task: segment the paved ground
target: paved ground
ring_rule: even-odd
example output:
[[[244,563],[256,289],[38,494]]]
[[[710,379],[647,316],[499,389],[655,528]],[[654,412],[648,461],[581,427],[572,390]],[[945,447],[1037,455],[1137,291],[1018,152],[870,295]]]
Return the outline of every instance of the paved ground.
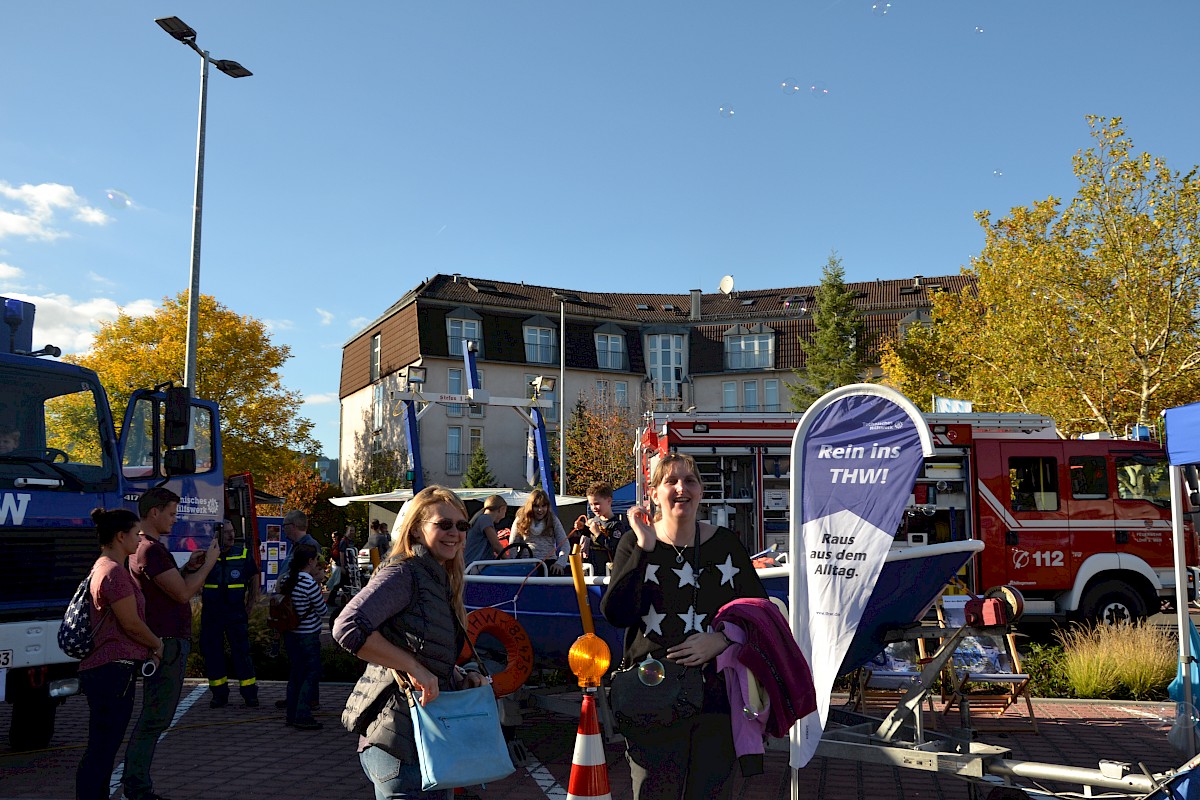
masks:
[[[174,800],[267,800],[315,797],[325,800],[374,797],[355,757],[355,737],[342,729],[337,719],[350,685],[322,685],[322,732],[302,732],[286,727],[272,702],[283,697],[284,683],[260,683],[263,708],[251,710],[235,707],[209,709],[207,691],[198,681],[189,681],[177,722],[160,743],[154,773],[157,791]],[[1142,762],[1153,771],[1169,769],[1177,762],[1165,739],[1174,707],[1160,703],[1041,701],[1036,704],[1042,733],[981,733],[981,740],[1013,749],[1013,758],[1095,768],[1099,757]],[[87,701],[73,696],[59,709],[53,746],[45,751],[17,754],[0,745],[0,798],[58,800],[73,797],[73,777],[86,737]],[[970,798],[968,784],[958,778],[833,759],[817,759],[800,773],[802,798],[936,798],[946,800]],[[577,722],[545,711],[529,710],[519,735],[533,758],[514,775],[479,792],[480,796],[524,800],[563,800],[568,782]],[[784,751],[769,751],[765,774],[737,781],[735,797],[756,800],[786,800],[789,796],[789,772]],[[619,744],[607,746],[612,797],[618,800],[631,798],[629,773]],[[8,731],[10,706],[0,703],[0,731]]]

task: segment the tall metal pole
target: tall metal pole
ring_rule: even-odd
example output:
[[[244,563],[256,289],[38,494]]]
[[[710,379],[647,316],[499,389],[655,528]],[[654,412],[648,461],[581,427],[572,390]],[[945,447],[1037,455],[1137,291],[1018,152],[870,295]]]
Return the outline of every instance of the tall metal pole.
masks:
[[[188,305],[184,383],[192,395],[196,397],[199,299],[200,293],[200,266],[203,188],[207,88],[209,68],[209,51],[201,51],[202,61],[197,147],[195,187],[192,234],[192,249],[190,267],[189,301]]]
[[[565,445],[566,429],[565,421],[566,417],[565,406],[566,393],[565,372],[565,301],[560,299],[560,373],[558,390],[559,404],[559,495],[563,497],[566,493],[566,470],[565,457],[566,449]]]

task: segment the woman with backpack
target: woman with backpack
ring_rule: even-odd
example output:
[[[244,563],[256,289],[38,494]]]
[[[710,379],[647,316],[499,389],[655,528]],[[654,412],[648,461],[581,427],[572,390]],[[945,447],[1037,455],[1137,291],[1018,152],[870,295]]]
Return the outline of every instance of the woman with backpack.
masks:
[[[93,634],[93,650],[79,663],[79,679],[89,707],[88,743],[76,773],[76,797],[82,800],[108,800],[111,773],[132,713],[137,676],[143,661],[150,660],[156,665],[163,652],[163,641],[149,629],[144,620],[145,602],[141,588],[125,566],[126,559],[137,551],[141,525],[137,515],[126,509],[107,510],[98,508],[91,512],[101,552],[92,569],[89,588],[91,597],[90,618]]]
[[[321,619],[328,609],[321,596],[320,585],[324,580],[324,566],[320,560],[317,548],[309,544],[298,544],[290,563],[290,569],[280,588],[280,594],[290,599],[299,624],[293,629],[284,631],[283,638],[289,662],[289,678],[286,697],[286,725],[302,730],[319,730],[324,726],[314,718],[312,712],[313,696],[321,675],[320,635]]]

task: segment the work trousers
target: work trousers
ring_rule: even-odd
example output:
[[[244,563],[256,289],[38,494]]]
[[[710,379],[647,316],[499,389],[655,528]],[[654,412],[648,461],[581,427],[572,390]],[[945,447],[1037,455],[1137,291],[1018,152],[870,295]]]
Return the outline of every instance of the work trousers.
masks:
[[[205,673],[215,698],[228,698],[229,690],[224,644],[228,639],[234,677],[238,679],[242,696],[248,701],[258,698],[254,666],[251,655],[247,620],[243,617],[239,619],[230,619],[216,613],[201,618],[200,651],[205,663]]]
[[[89,708],[88,735],[87,747],[76,771],[76,800],[109,800],[109,782],[116,758],[131,716],[135,695],[137,666],[133,663],[110,662],[100,666],[80,671],[79,675],[82,691],[86,696]]]
[[[160,735],[170,727],[181,696],[187,661],[191,646],[190,639],[163,637],[164,649],[163,658],[153,676],[144,679],[143,701],[142,710],[131,734],[125,753],[125,765],[122,779],[126,800],[139,800],[153,791],[150,768]]]
[[[626,732],[627,755],[632,777],[634,800],[728,800],[732,790],[731,776],[736,760],[730,715],[726,713],[702,713],[664,727],[653,727]]]

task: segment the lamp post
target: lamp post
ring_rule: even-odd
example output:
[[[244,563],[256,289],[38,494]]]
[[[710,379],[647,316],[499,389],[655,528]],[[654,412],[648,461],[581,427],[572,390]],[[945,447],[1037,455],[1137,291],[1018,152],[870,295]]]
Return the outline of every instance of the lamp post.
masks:
[[[174,39],[189,47],[202,57],[200,92],[192,240],[184,382],[190,393],[195,396],[197,376],[196,365],[198,342],[199,285],[204,163],[208,70],[210,62],[224,73],[234,78],[249,77],[252,73],[235,60],[210,59],[209,52],[198,47],[196,43],[197,32],[177,17],[163,17],[154,21]]]

